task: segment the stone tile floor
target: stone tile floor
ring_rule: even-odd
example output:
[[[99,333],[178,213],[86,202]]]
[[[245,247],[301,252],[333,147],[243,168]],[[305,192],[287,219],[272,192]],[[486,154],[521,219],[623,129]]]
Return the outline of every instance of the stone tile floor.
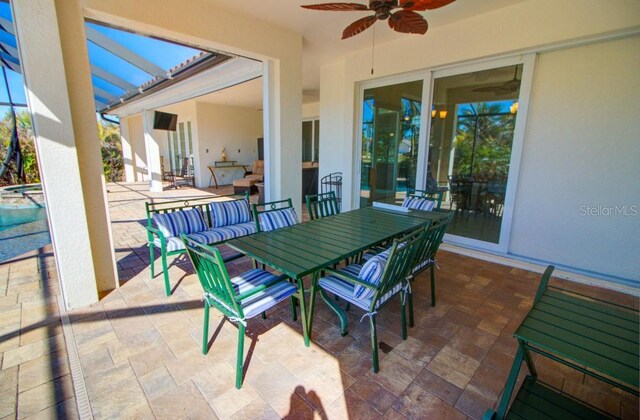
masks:
[[[175,292],[166,298],[160,276],[150,279],[144,226],[144,200],[231,192],[227,189],[205,191],[186,189],[150,195],[143,184],[109,184],[109,198],[121,288],[104,294],[98,304],[69,314],[93,415],[97,418],[330,418],[480,418],[486,409],[494,406],[503,387],[517,347],[511,335],[529,309],[541,275],[441,251],[437,276],[438,306],[431,307],[427,275],[419,275],[414,284],[416,323],[405,342],[400,338],[399,301],[382,309],[378,319],[381,365],[380,373],[372,374],[368,322],[359,322],[361,311],[351,310],[349,335],[341,338],[336,316],[322,303],[315,314],[311,348],[304,347],[299,323],[291,320],[287,301],[270,311],[266,320],[254,319],[249,322],[245,350],[248,361],[242,390],[233,388],[237,329],[214,312],[209,333],[214,337],[208,356],[200,353],[203,316],[200,285],[183,257],[169,268]],[[58,306],[59,290],[51,248],[44,248],[0,266],[0,418],[73,418],[78,416]],[[638,418],[638,399],[541,357],[537,362],[540,378],[621,418]],[[637,307],[639,298],[555,279],[587,294]],[[245,258],[228,265],[231,276],[251,267]]]

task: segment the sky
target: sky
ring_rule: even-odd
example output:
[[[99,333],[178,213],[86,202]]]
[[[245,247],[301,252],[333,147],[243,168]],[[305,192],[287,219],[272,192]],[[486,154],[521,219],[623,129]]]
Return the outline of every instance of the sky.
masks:
[[[184,61],[198,54],[198,50],[151,38],[87,22],[85,25],[93,28],[142,57],[162,68],[167,70]],[[90,62],[135,85],[139,86],[153,77],[105,50],[90,42],[87,42]],[[8,69],[6,71],[12,99],[14,103],[26,104],[26,100],[23,80],[21,75]],[[116,96],[123,94],[123,90],[95,76],[91,76],[94,85]],[[9,3],[0,1],[0,17],[13,22]],[[0,41],[17,49],[16,39],[10,34],[0,30]],[[0,101],[8,103],[8,97],[4,79],[0,71]],[[4,115],[10,108],[0,106],[0,116]],[[11,60],[1,49],[0,54],[4,59]]]

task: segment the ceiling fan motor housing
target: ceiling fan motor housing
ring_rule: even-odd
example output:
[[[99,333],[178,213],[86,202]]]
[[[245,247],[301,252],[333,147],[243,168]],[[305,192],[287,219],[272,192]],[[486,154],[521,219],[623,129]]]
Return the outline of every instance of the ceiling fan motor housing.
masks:
[[[398,6],[397,0],[370,0],[369,5],[369,9],[375,11],[375,15],[377,19],[381,20],[385,20],[389,18],[392,9]]]

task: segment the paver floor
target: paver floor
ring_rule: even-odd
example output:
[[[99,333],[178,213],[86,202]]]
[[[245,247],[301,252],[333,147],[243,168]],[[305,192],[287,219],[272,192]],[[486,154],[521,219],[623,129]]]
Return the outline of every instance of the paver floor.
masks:
[[[145,192],[145,184],[109,184],[109,199],[121,288],[103,294],[99,303],[69,314],[93,416],[97,418],[291,418],[435,418],[481,418],[486,409],[495,406],[517,349],[512,334],[529,309],[541,275],[442,251],[438,255],[437,285],[438,305],[431,308],[427,273],[419,275],[413,285],[416,321],[406,341],[401,340],[398,298],[378,314],[381,365],[379,374],[372,373],[368,322],[359,322],[363,312],[354,307],[349,314],[349,335],[341,337],[336,316],[321,302],[315,314],[311,348],[304,347],[300,323],[291,320],[288,301],[268,312],[268,319],[250,319],[245,342],[246,371],[242,390],[234,389],[237,328],[212,310],[210,350],[206,356],[200,352],[203,317],[200,286],[187,261],[181,256],[169,267],[174,294],[166,298],[161,275],[150,278],[144,207],[144,200],[172,197],[188,197],[230,192],[228,187],[206,191],[183,189],[156,194]],[[58,312],[59,291],[51,249],[42,249],[0,267],[0,418],[77,417],[68,359]],[[540,378],[621,418],[638,418],[638,399],[541,357],[537,362]],[[637,307],[637,297],[570,283],[574,290]],[[227,266],[232,276],[252,267],[244,257]]]

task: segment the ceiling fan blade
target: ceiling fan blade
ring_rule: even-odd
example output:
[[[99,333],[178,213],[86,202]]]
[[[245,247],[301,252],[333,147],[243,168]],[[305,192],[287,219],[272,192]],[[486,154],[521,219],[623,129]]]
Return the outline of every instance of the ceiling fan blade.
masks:
[[[425,34],[428,29],[428,22],[419,14],[409,10],[402,10],[392,14],[388,20],[389,26],[396,31],[404,33]]]
[[[322,3],[324,4],[305,5],[301,5],[302,8],[310,9],[314,10],[333,11],[364,11],[369,10],[368,6],[362,4],[352,3]]]
[[[358,20],[349,25],[343,32],[342,39],[346,39],[350,37],[354,36],[362,32],[371,26],[376,22],[376,18],[374,14],[374,16],[369,16]]]
[[[436,9],[448,5],[456,0],[406,0],[401,2],[400,2],[399,6],[406,10],[423,11]]]

